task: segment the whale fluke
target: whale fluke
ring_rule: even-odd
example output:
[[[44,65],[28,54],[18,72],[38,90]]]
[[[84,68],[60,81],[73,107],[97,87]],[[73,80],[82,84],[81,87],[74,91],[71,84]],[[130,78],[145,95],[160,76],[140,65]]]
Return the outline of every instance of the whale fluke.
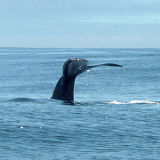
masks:
[[[87,66],[88,68],[89,69],[100,66],[106,66],[119,67],[124,67],[122,65],[111,63],[103,63],[105,64],[100,64],[91,66]]]
[[[115,64],[111,63],[100,64],[91,66],[87,66],[88,61],[84,59],[78,58],[71,58],[73,59],[69,59],[64,63],[63,68],[63,74],[59,80],[58,81],[52,95],[51,99],[55,99],[62,100],[70,102],[73,102],[74,100],[74,86],[75,80],[77,76],[78,75],[84,72],[89,69],[100,66],[109,66],[118,67],[122,67],[122,65]]]

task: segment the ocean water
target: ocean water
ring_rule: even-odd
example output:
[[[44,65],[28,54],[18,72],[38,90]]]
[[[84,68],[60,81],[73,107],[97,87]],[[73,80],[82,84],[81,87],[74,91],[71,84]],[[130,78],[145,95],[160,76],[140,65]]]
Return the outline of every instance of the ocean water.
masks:
[[[160,49],[62,49],[46,48],[42,49],[36,48],[0,48],[0,160],[26,160],[30,159],[35,160],[82,160],[80,159],[90,160],[159,160],[160,154],[160,94],[159,96],[160,87],[159,83],[160,77]],[[113,67],[98,67],[84,73],[77,77],[75,84],[75,101],[73,105],[67,104],[61,101],[50,99],[55,86],[62,73],[62,67],[67,58],[78,57],[89,60],[90,65],[105,63],[116,63],[125,66],[121,68]]]

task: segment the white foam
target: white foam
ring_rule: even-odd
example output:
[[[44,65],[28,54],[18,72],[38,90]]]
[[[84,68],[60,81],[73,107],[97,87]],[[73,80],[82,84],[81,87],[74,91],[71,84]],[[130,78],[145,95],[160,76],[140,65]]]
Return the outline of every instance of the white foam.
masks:
[[[108,103],[110,104],[127,104],[124,102],[120,102],[115,100],[110,102]]]
[[[128,103],[131,104],[158,104],[160,103],[152,101],[138,100],[132,100]]]
[[[129,102],[122,102],[114,100],[114,101],[109,102],[109,104],[160,104],[160,102],[151,101],[141,100],[132,100]]]

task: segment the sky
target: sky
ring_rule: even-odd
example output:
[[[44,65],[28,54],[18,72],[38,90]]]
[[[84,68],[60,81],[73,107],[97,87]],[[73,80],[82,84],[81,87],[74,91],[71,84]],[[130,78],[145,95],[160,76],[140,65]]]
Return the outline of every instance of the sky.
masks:
[[[160,0],[0,0],[0,47],[38,47],[43,48],[47,47],[56,48],[160,48]]]

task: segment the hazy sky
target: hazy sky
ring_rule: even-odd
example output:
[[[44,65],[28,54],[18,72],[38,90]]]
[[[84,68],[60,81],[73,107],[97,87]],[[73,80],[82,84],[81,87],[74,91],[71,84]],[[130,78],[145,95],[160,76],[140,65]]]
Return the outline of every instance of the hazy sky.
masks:
[[[0,0],[0,47],[60,47],[95,48],[103,47],[104,48],[128,48],[133,47],[135,48],[152,47],[160,48],[160,0]]]

